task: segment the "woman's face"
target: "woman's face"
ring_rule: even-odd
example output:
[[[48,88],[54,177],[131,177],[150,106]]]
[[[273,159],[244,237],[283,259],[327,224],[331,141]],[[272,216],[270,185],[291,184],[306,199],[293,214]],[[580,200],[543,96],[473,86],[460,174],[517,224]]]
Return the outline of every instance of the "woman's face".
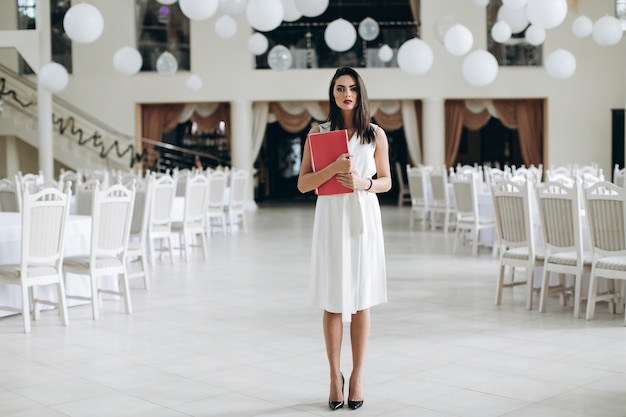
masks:
[[[350,75],[342,75],[336,79],[333,91],[334,98],[337,105],[341,110],[352,110],[356,108],[358,101],[358,88],[356,84],[356,80]]]

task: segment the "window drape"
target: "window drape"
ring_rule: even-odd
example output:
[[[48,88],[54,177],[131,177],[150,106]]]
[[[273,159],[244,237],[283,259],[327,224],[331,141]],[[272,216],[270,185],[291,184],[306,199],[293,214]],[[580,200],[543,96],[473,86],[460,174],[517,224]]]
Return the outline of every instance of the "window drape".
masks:
[[[184,108],[184,104],[148,104],[142,106],[142,137],[159,142],[162,140],[162,134],[173,129],[178,125],[180,116]],[[154,167],[159,156],[152,144],[143,144],[143,148],[146,153],[146,162],[147,167]]]

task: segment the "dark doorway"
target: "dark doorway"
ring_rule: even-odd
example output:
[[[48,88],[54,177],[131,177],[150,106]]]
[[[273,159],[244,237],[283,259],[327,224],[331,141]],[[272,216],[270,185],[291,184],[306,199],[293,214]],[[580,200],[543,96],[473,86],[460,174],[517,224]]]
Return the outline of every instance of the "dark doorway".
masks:
[[[616,164],[621,170],[624,166],[624,158],[625,148],[624,144],[625,138],[625,114],[624,109],[612,109],[612,163],[611,168],[615,167]]]
[[[499,119],[495,118],[491,118],[487,124],[481,129],[477,131],[473,131],[463,127],[457,158],[454,164],[469,165],[474,165],[474,164],[505,167],[503,166],[520,166],[524,164],[520,147],[518,131],[515,129],[510,129],[503,125]]]

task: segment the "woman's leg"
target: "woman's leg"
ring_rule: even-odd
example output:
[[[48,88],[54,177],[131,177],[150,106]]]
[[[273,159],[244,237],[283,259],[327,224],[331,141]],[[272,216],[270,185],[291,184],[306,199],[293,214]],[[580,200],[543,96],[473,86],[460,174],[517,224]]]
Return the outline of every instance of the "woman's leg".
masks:
[[[324,310],[323,321],[323,326],[326,348],[330,370],[330,392],[329,401],[343,401],[343,395],[342,390],[343,384],[340,366],[341,347],[343,334],[343,328],[342,317],[340,313],[332,313]]]
[[[361,377],[367,344],[370,332],[370,309],[363,309],[352,315],[350,330],[352,350],[353,368],[349,384],[349,400],[356,401],[363,401],[363,391],[361,381]]]

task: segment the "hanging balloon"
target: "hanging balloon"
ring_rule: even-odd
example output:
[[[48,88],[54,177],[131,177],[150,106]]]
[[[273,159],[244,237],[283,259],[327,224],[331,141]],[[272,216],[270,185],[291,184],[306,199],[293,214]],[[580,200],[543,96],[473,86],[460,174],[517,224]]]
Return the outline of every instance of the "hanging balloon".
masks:
[[[519,9],[527,5],[527,0],[502,0],[503,5],[504,5],[510,9]]]
[[[246,0],[219,0],[219,9],[222,13],[230,15],[237,15],[243,13],[246,7]]]
[[[567,0],[528,0],[527,10],[527,14],[530,22],[538,27],[545,29],[551,29],[556,27],[563,22],[567,14],[568,9]]]
[[[317,17],[325,12],[329,5],[329,0],[295,0],[295,4],[296,6],[303,16],[310,17]]]
[[[354,26],[346,20],[342,18],[339,18],[329,23],[324,32],[324,38],[327,45],[332,51],[343,52],[348,50],[355,44],[357,36]]]
[[[623,33],[620,20],[613,16],[606,15],[600,18],[593,24],[592,37],[595,43],[601,46],[611,46],[617,44],[621,40]]]
[[[576,69],[576,60],[573,54],[568,51],[561,49],[557,49],[548,56],[545,63],[546,72],[553,78],[558,79],[566,79],[571,77],[574,73]]]
[[[187,17],[192,20],[204,20],[209,18],[214,15],[217,10],[219,6],[218,0],[179,0],[179,6],[183,14]]]
[[[358,27],[358,32],[362,39],[367,41],[371,41],[377,38],[380,32],[379,25],[377,21],[370,17],[365,17],[360,23]]]
[[[232,38],[236,34],[237,30],[237,23],[233,17],[229,15],[222,15],[216,20],[214,28],[216,33],[220,38],[227,39]]]
[[[203,85],[203,81],[201,77],[195,74],[191,74],[186,80],[186,87],[191,91],[197,91],[201,90]]]
[[[452,55],[459,56],[465,55],[467,53],[471,50],[473,43],[473,35],[469,29],[465,26],[460,24],[456,24],[448,30],[444,38],[444,43],[445,47]]]
[[[268,47],[268,39],[262,34],[257,32],[250,36],[248,40],[248,47],[249,51],[255,55],[260,55],[266,52]]]
[[[89,43],[93,42],[99,38],[103,32],[104,22],[102,15],[96,7],[86,3],[81,3],[73,6],[65,13],[63,20],[63,28],[69,38],[73,41],[80,43]]]
[[[414,38],[404,42],[400,47],[397,54],[398,66],[404,71],[412,75],[422,75],[428,72],[432,66],[434,61],[434,56],[431,47],[425,42],[418,38]]]
[[[574,35],[580,38],[584,38],[592,34],[594,25],[592,20],[588,17],[583,15],[576,18],[572,24],[572,31]]]
[[[246,9],[246,16],[248,21],[253,28],[262,32],[268,32],[274,30],[283,22],[284,10],[281,0],[255,0],[248,2]]]
[[[133,75],[139,72],[143,64],[143,60],[141,54],[134,48],[127,46],[120,48],[114,53],[112,62],[113,64],[113,68],[119,73],[126,75]]]
[[[378,52],[378,57],[383,63],[387,63],[393,59],[393,51],[391,47],[386,44],[381,47],[380,48]]]
[[[166,5],[170,5],[174,4],[177,0],[157,0],[158,3]]]
[[[302,14],[295,4],[295,0],[281,0],[283,4],[284,11],[284,15],[283,20],[286,22],[293,22],[299,20],[302,16]]]
[[[158,73],[162,75],[168,76],[172,75],[176,73],[178,69],[178,63],[175,57],[169,52],[165,50],[158,58],[156,62],[156,68]]]
[[[268,65],[274,70],[278,71],[282,71],[287,70],[291,66],[292,62],[292,55],[289,49],[282,45],[277,45],[272,48],[268,54]]]
[[[60,64],[53,62],[46,64],[40,69],[38,76],[38,81],[41,86],[52,93],[56,93],[65,89],[69,81],[69,76],[67,70]]]
[[[476,6],[483,7],[487,6],[489,4],[489,0],[473,0],[473,2]]]
[[[448,30],[459,22],[457,20],[454,16],[449,15],[445,15],[437,20],[434,26],[434,33],[437,39],[443,44],[445,36]]]
[[[526,8],[515,9],[511,9],[503,5],[498,10],[497,17],[497,21],[504,21],[508,24],[510,28],[512,33],[516,34],[522,32],[530,23],[526,12]]]
[[[464,77],[472,86],[481,87],[491,84],[496,78],[498,74],[498,63],[495,57],[490,53],[484,50],[475,50],[466,56],[463,62],[462,71]]]
[[[546,31],[531,24],[525,31],[525,35],[526,41],[530,44],[534,46],[538,46],[544,43],[546,36]]]
[[[493,40],[499,43],[504,43],[510,40],[512,35],[512,31],[508,23],[503,20],[500,20],[493,25],[490,33]]]

